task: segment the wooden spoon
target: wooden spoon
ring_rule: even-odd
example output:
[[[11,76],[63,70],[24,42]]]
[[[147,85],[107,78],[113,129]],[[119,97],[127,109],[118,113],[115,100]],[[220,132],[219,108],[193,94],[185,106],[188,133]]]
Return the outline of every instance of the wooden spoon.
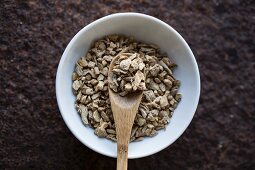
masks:
[[[123,97],[111,90],[108,85],[110,101],[114,119],[116,129],[117,145],[117,170],[127,170],[128,160],[128,146],[130,138],[132,128],[137,111],[142,98],[143,92],[144,91],[137,91],[133,93],[127,95]],[[117,55],[117,56],[113,58],[110,65],[108,75],[108,82],[110,82],[110,78],[113,73],[112,72],[113,67],[118,59],[120,55]]]

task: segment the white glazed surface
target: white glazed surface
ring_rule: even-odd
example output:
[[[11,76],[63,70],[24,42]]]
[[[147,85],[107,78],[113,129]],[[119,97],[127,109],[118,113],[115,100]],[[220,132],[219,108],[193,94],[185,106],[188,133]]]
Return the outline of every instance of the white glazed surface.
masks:
[[[191,122],[198,104],[200,92],[200,78],[197,64],[192,52],[183,38],[171,27],[158,19],[147,15],[135,13],[117,13],[101,18],[86,26],[75,35],[68,45],[63,54],[58,67],[56,79],[56,92],[58,105],[64,121],[75,137],[88,147],[97,152],[110,157],[116,157],[117,153],[116,147],[116,143],[104,138],[99,138],[93,133],[93,129],[84,126],[79,115],[74,107],[75,97],[72,92],[72,82],[71,78],[76,62],[80,57],[84,56],[94,41],[110,34],[123,34],[128,36],[132,36],[136,39],[144,42],[158,45],[162,52],[166,52],[169,56],[178,66],[174,72],[174,76],[181,81],[181,86],[179,91],[182,95],[182,99],[174,113],[170,123],[165,130],[161,130],[155,137],[150,138],[146,138],[143,141],[130,143],[128,157],[131,158],[141,158],[158,152],[170,145],[177,139],[178,139]]]

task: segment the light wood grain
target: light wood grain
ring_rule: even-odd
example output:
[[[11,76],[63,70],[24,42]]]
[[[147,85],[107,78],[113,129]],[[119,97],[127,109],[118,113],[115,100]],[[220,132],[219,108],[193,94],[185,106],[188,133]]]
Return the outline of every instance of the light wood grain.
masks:
[[[117,145],[117,170],[127,170],[128,164],[128,146],[130,138],[132,128],[134,121],[143,93],[143,91],[138,91],[134,93],[130,94],[127,95],[123,97],[118,94],[114,92],[109,88],[109,98],[110,96],[111,107],[113,114],[116,129]],[[115,62],[118,59],[119,55],[117,55],[112,61],[109,68],[108,78],[108,82],[110,79],[112,72],[111,72]]]

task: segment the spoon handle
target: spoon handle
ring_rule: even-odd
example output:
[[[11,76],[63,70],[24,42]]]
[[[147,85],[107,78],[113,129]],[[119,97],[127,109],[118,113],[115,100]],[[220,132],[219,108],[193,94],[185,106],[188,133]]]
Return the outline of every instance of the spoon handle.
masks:
[[[118,144],[117,147],[117,170],[127,170],[128,162],[128,144],[126,145],[127,144],[122,145],[124,144]]]

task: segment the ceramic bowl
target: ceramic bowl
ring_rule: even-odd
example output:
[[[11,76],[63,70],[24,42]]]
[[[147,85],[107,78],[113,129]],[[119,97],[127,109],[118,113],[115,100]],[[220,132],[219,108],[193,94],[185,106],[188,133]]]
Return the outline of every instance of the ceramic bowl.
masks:
[[[174,76],[182,82],[179,91],[182,95],[182,99],[175,111],[168,126],[163,130],[159,131],[157,136],[145,138],[143,141],[130,143],[128,157],[131,158],[139,158],[154,154],[162,150],[170,145],[181,136],[190,123],[195,113],[198,104],[200,93],[200,79],[198,67],[194,56],[190,48],[181,35],[169,25],[162,21],[154,17],[143,14],[135,13],[118,13],[116,14],[108,15],[93,22],[81,29],[71,40],[65,50],[62,56],[58,67],[56,79],[56,93],[58,105],[62,116],[67,126],[78,140],[88,147],[97,152],[110,157],[116,157],[117,151],[116,143],[104,138],[100,138],[94,135],[94,130],[89,127],[84,126],[79,115],[74,107],[75,97],[72,91],[72,81],[71,77],[78,59],[86,54],[93,42],[109,34],[123,34],[127,36],[132,36],[137,40],[158,45],[162,52],[166,52],[171,59],[178,65],[174,72]]]

